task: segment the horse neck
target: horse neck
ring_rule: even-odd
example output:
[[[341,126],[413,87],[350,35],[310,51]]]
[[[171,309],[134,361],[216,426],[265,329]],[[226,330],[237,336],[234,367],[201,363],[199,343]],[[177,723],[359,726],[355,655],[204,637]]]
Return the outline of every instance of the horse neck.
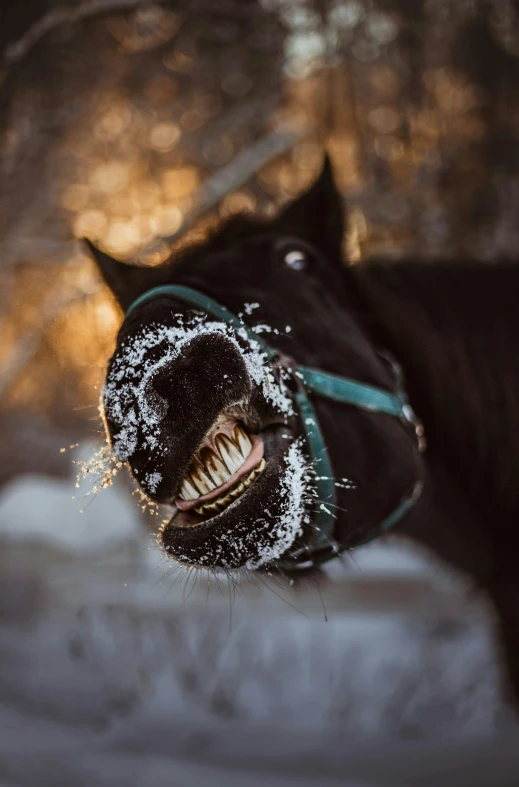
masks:
[[[429,265],[414,263],[391,265],[371,263],[352,274],[360,290],[368,327],[377,343],[393,352],[403,366],[412,405],[424,422],[429,444],[429,456],[439,461],[481,506],[496,511],[496,500],[500,501],[502,512],[517,510],[519,499],[517,479],[519,471],[519,309],[517,302],[519,287],[519,264],[480,265],[446,264]]]

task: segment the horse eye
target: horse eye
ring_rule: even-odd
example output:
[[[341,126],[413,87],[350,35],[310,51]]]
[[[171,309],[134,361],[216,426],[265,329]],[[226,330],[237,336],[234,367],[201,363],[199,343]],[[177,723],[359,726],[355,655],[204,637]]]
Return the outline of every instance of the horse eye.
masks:
[[[287,266],[294,270],[298,271],[302,270],[306,267],[308,259],[306,254],[300,250],[292,250],[284,255],[284,261]]]

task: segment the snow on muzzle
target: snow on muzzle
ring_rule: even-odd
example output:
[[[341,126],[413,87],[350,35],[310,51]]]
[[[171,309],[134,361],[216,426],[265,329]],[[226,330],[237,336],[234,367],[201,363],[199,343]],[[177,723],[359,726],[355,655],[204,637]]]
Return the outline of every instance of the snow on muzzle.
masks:
[[[254,388],[240,345],[222,332],[205,331],[194,334],[190,341],[172,342],[167,340],[176,337],[152,328],[144,337],[134,337],[132,342],[118,349],[111,363],[103,393],[106,423],[113,450],[118,459],[128,462],[134,475],[146,493],[159,503],[173,503],[195,455],[214,430],[219,418],[231,408],[249,401]],[[222,437],[232,437],[223,430]],[[233,472],[237,469],[231,465],[227,469]]]

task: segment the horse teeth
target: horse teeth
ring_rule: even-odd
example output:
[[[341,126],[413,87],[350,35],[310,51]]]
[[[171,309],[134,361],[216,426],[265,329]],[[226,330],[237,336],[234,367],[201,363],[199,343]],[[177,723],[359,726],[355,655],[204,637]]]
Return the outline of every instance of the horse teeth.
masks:
[[[243,482],[237,486],[237,487],[232,490],[231,494],[233,498],[235,498],[242,494],[246,487],[245,486]]]
[[[228,481],[242,466],[252,451],[252,442],[240,424],[235,424],[231,437],[221,432],[211,437],[212,445],[207,441],[193,458],[189,469],[180,486],[179,497],[184,500],[191,501],[216,490]],[[254,468],[234,486],[219,497],[193,508],[198,515],[218,514],[247,490],[266,466],[265,460],[261,459],[258,465]]]
[[[180,488],[179,497],[185,500],[193,500],[199,497],[199,494],[195,487],[191,484],[187,478],[184,478]]]
[[[196,513],[203,514],[210,512],[215,513],[219,513],[221,509],[219,505],[218,506],[218,501],[212,501],[214,502],[203,504],[202,506],[195,508]]]
[[[224,435],[218,434],[215,439],[215,443],[228,470],[231,475],[238,471],[245,461],[241,454],[231,441]]]
[[[250,487],[266,466],[266,461],[262,458],[259,464],[236,486],[231,489],[223,496],[194,509],[199,514],[214,513],[218,513],[226,507],[230,503],[239,497],[244,491]],[[194,487],[185,479],[181,488],[181,497],[185,494],[191,494],[191,497],[183,497],[183,499],[196,499],[199,495],[194,493]]]
[[[217,428],[193,458],[190,466],[180,486],[179,496],[182,500],[191,501],[209,493],[228,482],[231,477],[240,470],[252,451],[252,443],[248,435],[240,424],[235,423],[232,432],[232,437],[222,432],[215,434]],[[247,475],[242,481],[245,485],[234,490],[234,497],[243,492],[258,473],[258,467]],[[259,465],[260,471],[264,466],[264,459]]]
[[[191,483],[199,490],[199,494],[205,494],[215,489],[217,486],[203,469],[199,462],[195,460],[194,464],[189,473]]]
[[[243,482],[244,483],[246,487],[250,486],[256,478],[257,474],[255,470],[253,470],[246,478]]]
[[[230,476],[225,464],[211,448],[203,448],[200,453],[206,470],[217,486],[219,486],[226,482]]]
[[[237,425],[234,430],[234,441],[242,455],[245,460],[248,457],[252,449],[252,444],[248,436],[241,427]]]

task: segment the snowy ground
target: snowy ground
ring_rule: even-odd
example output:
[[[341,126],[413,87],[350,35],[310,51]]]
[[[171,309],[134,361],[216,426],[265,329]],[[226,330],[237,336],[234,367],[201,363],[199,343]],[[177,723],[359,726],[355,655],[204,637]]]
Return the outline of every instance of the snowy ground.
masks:
[[[8,485],[0,498],[1,577],[0,610],[0,785],[45,784],[210,785],[387,785],[428,784],[518,785],[519,762],[515,723],[501,698],[491,618],[481,600],[471,594],[460,578],[397,538],[359,550],[348,564],[331,566],[331,579],[320,587],[323,602],[314,583],[298,590],[266,583],[242,587],[234,598],[225,579],[208,585],[206,577],[169,575],[141,521],[136,503],[123,486],[110,488],[88,503],[72,501],[73,483],[26,475]]]

